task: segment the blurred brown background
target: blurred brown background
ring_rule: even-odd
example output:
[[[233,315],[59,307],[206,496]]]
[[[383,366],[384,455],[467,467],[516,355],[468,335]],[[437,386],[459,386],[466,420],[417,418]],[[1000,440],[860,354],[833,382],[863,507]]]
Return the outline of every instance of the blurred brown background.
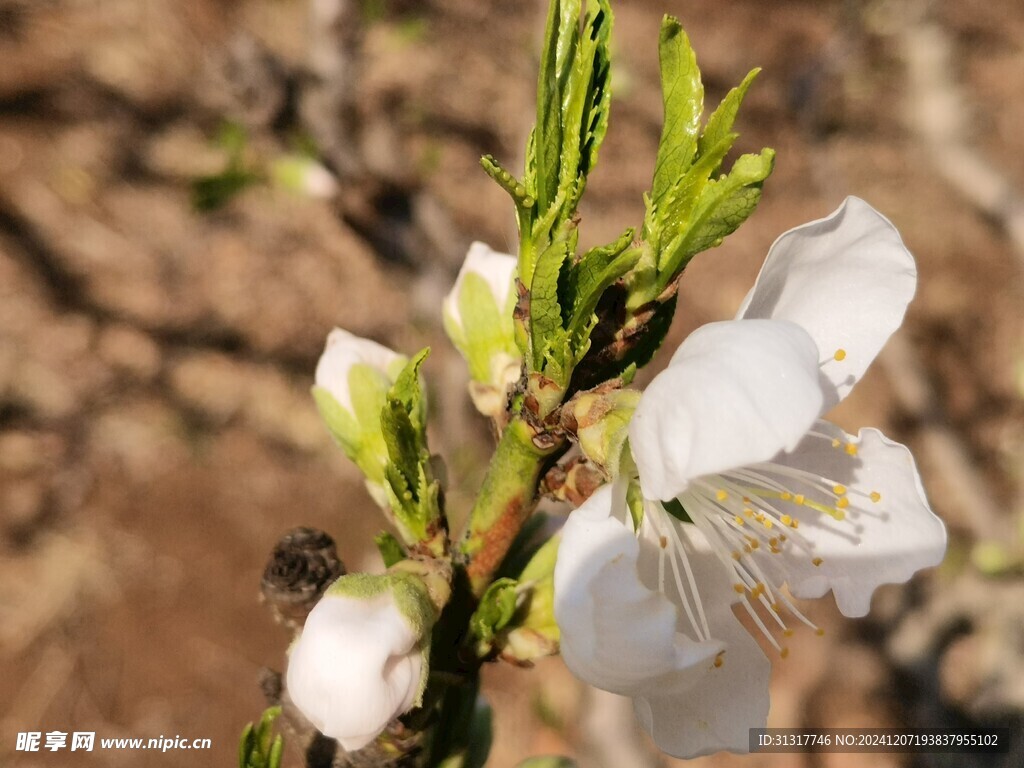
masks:
[[[516,166],[529,124],[543,9],[537,0],[368,0],[360,6],[319,0],[0,0],[0,760],[10,766],[231,766],[240,728],[264,708],[255,680],[262,665],[280,668],[288,636],[257,603],[260,571],[275,540],[288,527],[309,523],[331,531],[349,568],[371,567],[370,539],[381,523],[356,474],[329,440],[307,393],[322,342],[334,324],[410,352],[430,343],[435,447],[448,460],[453,510],[465,512],[490,438],[463,396],[466,373],[439,331],[439,305],[471,238],[512,249],[511,206],[476,165],[484,151]],[[757,214],[724,247],[698,257],[684,279],[673,345],[700,322],[731,317],[777,234],[832,210],[847,193],[863,196],[892,219],[919,261],[920,287],[905,327],[835,418],[848,429],[875,424],[914,449],[933,503],[953,533],[947,562],[906,588],[884,589],[867,621],[843,621],[825,600],[809,609],[828,635],[797,634],[790,659],[776,664],[772,725],[815,726],[1005,724],[1019,734],[1024,697],[1024,642],[1021,516],[1024,511],[1024,282],[1024,7],[1016,0],[777,0],[619,0],[612,128],[583,206],[582,239],[596,244],[639,222],[661,125],[656,46],[660,14],[679,14],[694,41],[712,105],[754,65],[765,68],[738,119],[741,151],[775,146],[779,159]],[[504,768],[531,754],[560,751],[602,768],[659,765],[617,700],[584,691],[554,658],[535,671],[489,669],[488,694],[498,713],[493,766]],[[96,731],[98,736],[212,738],[212,752],[14,753],[17,731]],[[724,766],[1020,765],[1019,753],[990,761],[962,756],[834,755],[717,756],[694,764]],[[294,168],[311,149],[325,167],[296,178]]]

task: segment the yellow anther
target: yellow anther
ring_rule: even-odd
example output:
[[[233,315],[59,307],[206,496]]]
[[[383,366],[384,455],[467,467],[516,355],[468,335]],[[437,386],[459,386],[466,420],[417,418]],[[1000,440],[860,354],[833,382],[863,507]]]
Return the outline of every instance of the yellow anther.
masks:
[[[847,352],[843,349],[839,347],[834,354],[834,361],[841,361],[845,359]]]
[[[780,534],[779,539],[782,543],[783,542],[787,541],[787,536],[784,534]]]
[[[789,648],[787,647],[783,647],[780,652],[780,655],[782,659],[784,659],[788,658],[789,654]]]
[[[839,509],[844,509],[848,508],[850,502],[847,497],[842,497],[837,500],[836,507]]]
[[[881,494],[876,491],[872,491],[869,496],[872,502],[878,503],[881,499]]]
[[[837,495],[844,495],[847,491],[846,487],[840,484],[836,484],[833,488],[833,492]]]
[[[805,501],[805,496],[802,494],[798,494],[793,498],[793,502],[798,505],[803,505]]]
[[[738,515],[733,518],[735,522],[738,526],[742,526],[746,524],[743,518]]]
[[[744,504],[749,504],[751,503],[751,499],[746,496],[742,496],[742,500]]]
[[[772,547],[777,547],[779,539],[775,537],[771,537],[769,541],[769,545]]]
[[[783,631],[783,635],[786,637],[792,637],[794,634],[794,630],[790,628],[788,628]]]
[[[765,591],[765,587],[763,583],[758,582],[755,586],[751,593],[751,598],[755,599],[759,598]]]
[[[778,602],[773,602],[769,607],[771,611],[777,614],[780,610],[780,606]]]
[[[793,497],[793,495],[789,492],[783,492],[780,496],[781,500],[788,501],[790,501]]]
[[[780,520],[783,524],[787,526],[791,526],[793,522],[793,518],[787,514],[781,516]]]
[[[753,517],[754,513],[752,509],[750,508],[744,508],[743,511],[744,515],[748,517]]]
[[[725,501],[728,497],[728,493],[723,489],[719,489],[716,493],[716,499],[719,501]]]
[[[717,654],[713,664],[715,668],[719,668],[723,666],[724,661],[723,657],[725,652],[723,651]]]
[[[797,519],[793,519],[791,526],[793,529],[797,529],[799,526],[799,520]]]
[[[853,456],[857,455],[858,450],[857,445],[852,443],[848,443],[845,447],[846,454]]]
[[[820,637],[825,635],[825,629],[823,628],[817,628],[815,634]]]
[[[840,440],[836,439],[832,439],[832,447],[837,449],[840,445]]]
[[[733,585],[734,591],[738,594],[743,594],[745,590],[745,586],[740,583],[736,583]]]
[[[771,546],[769,551],[773,554],[777,554],[781,553],[781,549],[780,549],[776,546]]]
[[[732,558],[737,561],[740,561],[742,556],[740,552],[734,550],[731,554]]]
[[[773,526],[773,521],[769,518],[764,518],[761,522],[766,529],[771,529]]]
[[[815,567],[819,566],[823,563],[823,559],[820,557],[816,557],[812,559],[812,563]]]
[[[759,548],[759,544],[758,540],[754,539],[750,541],[750,546],[752,550],[756,550]]]
[[[667,537],[663,536],[661,536],[659,540],[659,544],[662,549],[666,549],[668,546],[668,542]]]
[[[743,548],[743,551],[748,554],[752,553],[752,549],[749,544],[745,544]]]

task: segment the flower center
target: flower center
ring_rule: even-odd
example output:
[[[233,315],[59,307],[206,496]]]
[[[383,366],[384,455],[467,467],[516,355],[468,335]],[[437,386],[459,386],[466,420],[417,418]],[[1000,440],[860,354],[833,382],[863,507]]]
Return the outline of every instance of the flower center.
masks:
[[[882,502],[880,492],[867,491],[803,469],[771,462],[765,462],[694,480],[673,506],[650,503],[650,522],[660,538],[659,589],[664,592],[667,559],[689,623],[700,641],[711,637],[680,533],[681,527],[692,523],[700,530],[734,578],[733,587],[753,624],[784,659],[790,650],[776,638],[777,631],[787,638],[793,635],[792,620],[804,624],[821,636],[825,631],[806,617],[779,584],[785,581],[784,564],[765,559],[781,555],[807,559],[813,567],[820,567],[825,560],[816,554],[814,544],[800,532],[800,520],[810,515],[822,515],[850,527],[850,535],[857,535],[846,516],[852,500],[860,514],[872,514],[869,508]],[[839,450],[851,457],[857,454],[857,444],[836,439],[833,435],[812,431],[808,437],[825,442],[824,450]],[[670,511],[681,507],[685,514]]]

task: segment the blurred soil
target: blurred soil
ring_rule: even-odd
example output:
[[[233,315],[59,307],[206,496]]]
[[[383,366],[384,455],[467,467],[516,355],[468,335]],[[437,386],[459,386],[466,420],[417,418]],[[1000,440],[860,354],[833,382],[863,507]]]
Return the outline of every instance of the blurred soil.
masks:
[[[264,708],[256,683],[261,666],[281,667],[288,636],[257,603],[259,576],[272,545],[286,528],[307,523],[332,532],[350,569],[372,565],[367,546],[381,523],[356,474],[326,437],[307,391],[323,339],[335,324],[409,352],[430,344],[436,448],[448,461],[453,509],[466,510],[490,436],[462,398],[465,373],[439,330],[439,304],[471,239],[511,248],[512,212],[503,194],[477,167],[485,151],[516,165],[532,115],[532,86],[543,10],[540,3],[455,0],[369,2],[355,99],[359,115],[358,174],[339,170],[339,194],[319,200],[271,183],[253,183],[211,213],[195,211],[192,182],[224,170],[229,154],[215,139],[226,120],[248,127],[244,162],[262,169],[294,149],[300,133],[288,102],[303,85],[310,27],[304,0],[0,0],[0,689],[0,762],[13,766],[231,765],[240,728]],[[722,248],[699,257],[684,278],[672,345],[700,323],[732,316],[773,239],[787,228],[830,212],[847,193],[864,197],[894,220],[919,262],[920,287],[896,354],[878,364],[834,417],[848,429],[874,424],[915,449],[935,508],[954,534],[947,563],[905,589],[886,589],[865,622],[844,621],[825,601],[808,609],[827,637],[798,632],[789,659],[777,664],[771,724],[832,726],[1009,723],[1020,733],[1024,682],[1020,522],[1024,509],[1024,259],[997,218],[981,212],[937,170],[946,160],[910,127],[902,32],[925,21],[946,34],[954,53],[951,75],[966,97],[964,138],[1020,193],[1024,179],[1024,7],[1016,0],[947,0],[930,5],[876,1],[619,0],[612,126],[583,208],[583,244],[610,240],[639,219],[661,128],[656,47],[659,16],[666,11],[680,15],[697,50],[712,105],[754,65],[765,68],[739,117],[741,151],[774,146],[780,159],[757,214]],[[587,724],[591,699],[554,658],[532,673],[496,667],[487,681],[497,712],[495,768],[544,751],[576,754],[585,766],[603,764]],[[28,730],[96,731],[99,736],[212,738],[211,753],[15,753],[14,734]],[[695,766],[1020,765],[882,755],[710,757]],[[974,501],[984,495],[995,512],[982,526]]]

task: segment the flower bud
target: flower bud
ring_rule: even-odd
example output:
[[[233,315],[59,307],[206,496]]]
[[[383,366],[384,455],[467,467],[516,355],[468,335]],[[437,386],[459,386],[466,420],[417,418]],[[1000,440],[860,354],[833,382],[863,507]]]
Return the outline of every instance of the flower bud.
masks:
[[[640,397],[640,392],[626,389],[617,389],[607,392],[585,392],[573,398],[563,419],[577,436],[581,450],[588,459],[602,469],[611,477],[617,476],[623,447],[627,436],[627,429]]]
[[[446,333],[467,361],[471,379],[470,394],[477,409],[487,415],[498,419],[504,411],[507,388],[520,378],[521,356],[514,340],[513,313],[515,302],[515,276],[517,260],[512,256],[494,251],[483,243],[473,242],[454,285],[444,302],[443,316]]]
[[[439,613],[423,581],[409,572],[391,572],[383,575],[353,574],[339,578],[310,613],[300,636],[290,649],[287,673],[287,690],[296,706],[322,734],[337,740],[347,752],[362,749],[379,735],[392,720],[420,704],[427,679],[430,631]]]
[[[388,391],[407,362],[407,358],[371,340],[361,338],[336,327],[328,336],[325,349],[317,365],[313,393],[322,417],[332,434],[348,456],[364,473],[370,493],[383,506],[388,503],[384,486],[384,471],[388,458],[381,427],[381,413]]]

